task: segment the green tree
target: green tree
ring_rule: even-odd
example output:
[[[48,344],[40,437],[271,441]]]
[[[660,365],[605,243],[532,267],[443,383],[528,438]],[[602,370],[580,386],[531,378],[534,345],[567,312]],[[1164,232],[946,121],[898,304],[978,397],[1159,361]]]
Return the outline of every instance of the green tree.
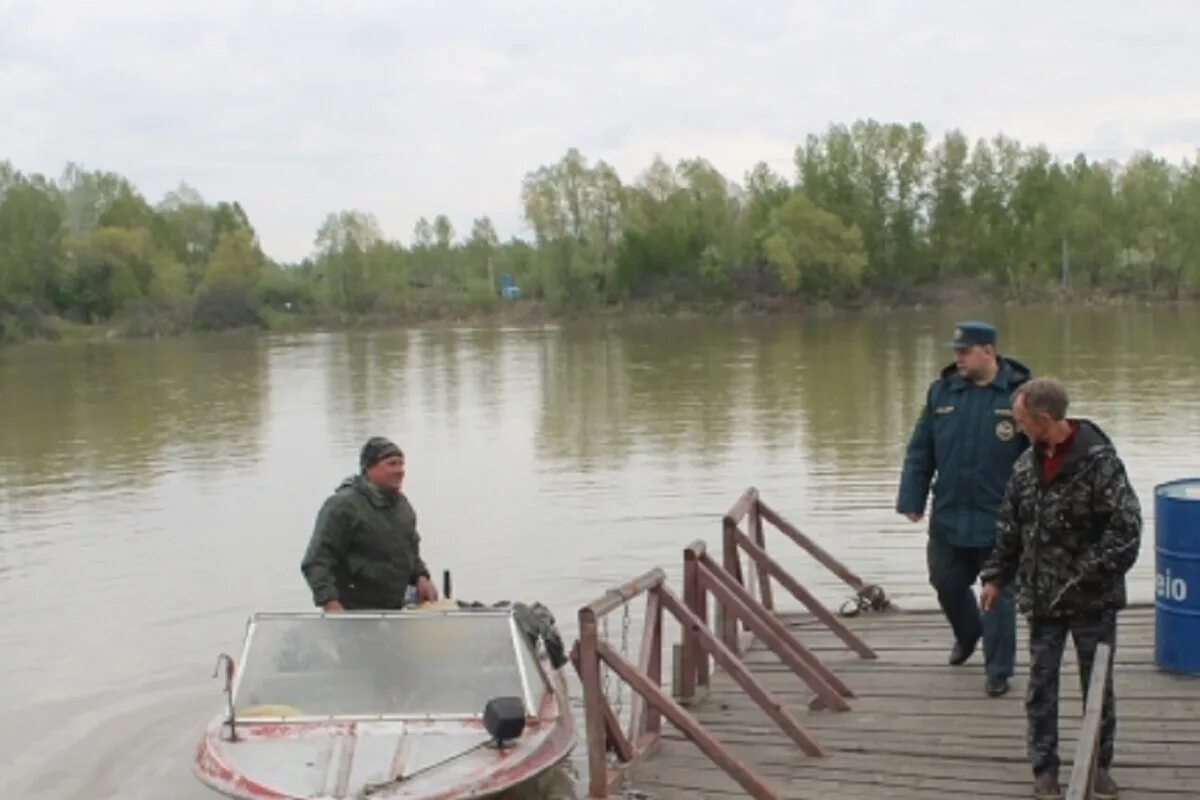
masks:
[[[874,120],[861,120],[850,126],[832,125],[822,138],[811,134],[795,154],[800,189],[816,205],[835,214],[845,223],[856,227],[862,232],[870,273],[891,283],[902,277],[911,277],[918,271],[922,257],[924,197],[927,177],[926,132],[920,124],[882,124]]]
[[[176,189],[167,193],[157,206],[152,225],[152,230],[157,246],[162,250],[171,254],[176,262],[185,266],[189,287],[193,289],[202,282],[208,260],[215,246],[216,236],[213,217],[200,192],[182,182]]]
[[[206,288],[222,287],[230,289],[238,289],[247,292],[257,286],[266,260],[251,232],[245,229],[232,229],[221,234],[206,268],[202,284]]]
[[[1178,249],[1177,271],[1173,277],[1172,296],[1178,299],[1185,285],[1196,286],[1200,281],[1200,164],[1185,164],[1178,177],[1172,197],[1171,218]]]
[[[126,183],[122,182],[116,189],[111,197],[107,198],[96,219],[96,226],[132,229],[142,228],[149,230],[153,227],[154,212],[142,195]]]
[[[923,126],[917,122],[904,126],[896,124],[888,125],[885,132],[884,156],[887,167],[889,193],[886,206],[887,262],[885,269],[895,277],[906,276],[910,278],[921,272],[924,253],[922,228],[923,206],[928,167],[926,150],[927,134]]]
[[[1015,184],[1020,148],[1014,141],[997,136],[993,141],[979,140],[973,149],[967,167],[970,227],[968,253],[975,274],[988,274],[999,280],[1008,280],[1014,263],[1015,255],[1015,223],[1010,212],[1010,201]]]
[[[39,176],[29,178],[11,172],[4,176],[3,198],[0,202],[0,297],[48,309],[58,303],[65,260],[63,212],[60,197],[56,189]]]
[[[68,295],[72,312],[86,323],[108,320],[128,302],[148,295],[154,279],[155,263],[152,241],[147,230],[131,230],[110,226],[102,226],[72,239],[70,247],[71,255],[71,267]]]
[[[474,220],[470,236],[466,245],[470,267],[470,279],[476,281],[486,281],[494,292],[496,285],[494,260],[499,243],[499,238],[489,217],[485,216]]]
[[[442,213],[434,217],[432,226],[434,238],[431,254],[433,265],[438,282],[444,285],[453,283],[455,278],[453,243],[455,236],[455,230],[448,217]]]
[[[961,132],[955,130],[946,134],[942,141],[935,149],[932,157],[931,176],[929,239],[931,261],[937,275],[960,275],[970,271],[969,256],[970,221],[967,200],[967,176],[966,169],[969,153],[969,144]]]
[[[525,221],[534,231],[541,265],[538,290],[557,302],[589,303],[604,295],[610,280],[622,225],[621,215],[623,199],[620,182],[614,169],[602,162],[591,168],[580,152],[573,148],[558,162],[527,173],[522,186],[522,199]]]
[[[775,271],[786,290],[792,292],[802,291],[821,297],[845,297],[857,292],[867,260],[863,239],[857,228],[847,225],[835,215],[818,207],[803,194],[796,194],[772,213],[762,246],[768,263]]]
[[[745,179],[747,199],[745,205],[744,224],[753,238],[767,227],[771,212],[783,204],[791,197],[792,189],[785,178],[777,174],[764,162],[759,162],[746,175]]]
[[[114,173],[99,171],[88,171],[76,163],[68,163],[58,183],[62,195],[66,228],[69,235],[81,235],[93,230],[100,222],[101,215],[110,210],[123,198],[131,198],[136,194],[126,179]]]
[[[1172,200],[1174,177],[1171,167],[1163,160],[1148,153],[1142,153],[1133,157],[1119,180],[1118,201],[1120,212],[1123,251],[1119,258],[1119,268],[1130,283],[1152,293],[1165,281],[1171,281],[1179,260],[1179,241],[1172,224]]]
[[[344,311],[359,312],[367,309],[371,303],[370,288],[365,280],[368,273],[366,253],[383,240],[377,220],[372,214],[356,211],[343,211],[328,215],[317,233],[316,242],[318,251],[317,272],[327,297],[333,306]]]
[[[1099,287],[1110,284],[1120,247],[1119,221],[1114,188],[1114,169],[1108,165],[1088,162],[1081,154],[1064,170],[1068,196],[1065,224],[1073,283],[1078,275],[1083,281],[1083,286]]]

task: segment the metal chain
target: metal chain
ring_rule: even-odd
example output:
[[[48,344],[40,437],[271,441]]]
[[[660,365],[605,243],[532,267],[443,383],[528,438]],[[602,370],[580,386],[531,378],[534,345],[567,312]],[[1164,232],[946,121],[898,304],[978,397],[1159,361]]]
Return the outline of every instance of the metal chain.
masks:
[[[861,587],[856,593],[854,597],[846,601],[841,607],[839,613],[844,617],[855,617],[865,612],[886,610],[891,606],[891,602],[882,588],[872,583]]]
[[[629,660],[629,633],[631,625],[631,618],[630,605],[627,601],[623,606],[621,629],[621,644],[620,651],[623,658]],[[624,800],[635,800],[643,796],[633,789],[628,769],[623,771],[620,786],[620,797]],[[615,710],[618,721],[623,724],[622,715],[623,706],[622,699],[626,688],[632,693],[632,688],[619,684]],[[632,732],[635,747],[636,743],[637,732]]]
[[[614,679],[610,668],[602,660],[600,667],[602,678],[602,691],[604,698],[612,703],[614,712],[619,724],[623,723],[624,700],[625,690],[633,691],[624,685],[624,681]],[[622,616],[620,634],[620,654],[628,660],[629,654],[629,635],[632,622],[629,602],[624,602],[622,606]],[[619,790],[619,797],[623,800],[644,800],[648,797],[645,793],[634,790],[628,770],[623,770]],[[608,615],[603,615],[601,622],[601,633],[605,645],[609,643]],[[610,751],[606,755],[610,768],[619,768],[617,753]]]
[[[609,700],[611,692],[611,671],[606,662],[600,659],[599,667],[602,679],[602,694],[606,701]],[[606,613],[601,619],[601,633],[603,642],[608,645],[609,639],[608,617]]]
[[[631,619],[629,603],[625,602],[623,606],[623,610],[621,626],[621,636],[620,653],[627,661],[629,657],[629,631],[631,623]],[[623,708],[623,700],[625,687],[623,682],[618,682],[614,707],[614,711],[619,722],[623,722],[621,716]]]

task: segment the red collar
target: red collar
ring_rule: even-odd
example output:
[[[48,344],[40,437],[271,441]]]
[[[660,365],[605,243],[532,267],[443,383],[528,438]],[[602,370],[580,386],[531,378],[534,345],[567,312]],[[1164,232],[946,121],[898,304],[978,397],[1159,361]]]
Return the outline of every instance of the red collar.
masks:
[[[1074,439],[1079,426],[1077,421],[1069,421],[1070,430],[1066,439],[1055,446],[1051,454],[1050,445],[1038,443],[1036,450],[1042,464],[1043,479],[1046,484],[1050,483],[1063,465],[1067,454]]]

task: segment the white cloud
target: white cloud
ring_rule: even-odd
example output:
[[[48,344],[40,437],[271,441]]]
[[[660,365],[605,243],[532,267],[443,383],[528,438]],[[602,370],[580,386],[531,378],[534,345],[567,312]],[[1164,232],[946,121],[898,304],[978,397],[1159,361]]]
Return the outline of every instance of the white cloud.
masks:
[[[269,253],[284,260],[303,257],[324,214],[345,207],[375,212],[388,234],[406,240],[417,217],[447,213],[462,232],[475,216],[491,214],[502,234],[520,232],[519,189],[523,174],[576,146],[591,159],[606,159],[631,181],[657,153],[669,159],[704,156],[735,181],[759,159],[790,174],[792,151],[806,134],[860,118],[925,122],[935,137],[955,126],[974,138],[1002,131],[1026,142],[1044,142],[1055,154],[1121,158],[1145,148],[1175,160],[1196,155],[1200,109],[1193,76],[1200,71],[1200,39],[1188,1],[1102,7],[1094,2],[913,3],[845,4],[784,2],[615,4],[598,2],[254,3],[219,0],[99,4],[46,0],[34,3],[0,3],[0,155],[24,169],[56,174],[68,160],[123,173],[154,201],[183,179],[212,199],[238,199],[247,208]]]

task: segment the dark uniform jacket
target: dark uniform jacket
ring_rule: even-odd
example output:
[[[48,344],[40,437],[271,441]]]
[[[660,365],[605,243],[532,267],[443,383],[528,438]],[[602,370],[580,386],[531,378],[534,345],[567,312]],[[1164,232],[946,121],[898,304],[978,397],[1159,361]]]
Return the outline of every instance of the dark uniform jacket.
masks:
[[[360,474],[346,479],[320,509],[311,539],[300,568],[312,590],[314,603],[319,606],[336,599],[347,609],[402,609],[407,588],[422,576],[429,577],[420,555],[415,513],[403,493],[383,491]]]
[[[1108,437],[1093,422],[1082,419],[1059,470],[1047,485],[1040,454],[1032,448],[1017,461],[1000,510],[996,549],[981,574],[982,581],[1002,586],[1017,578],[1021,612],[1040,617],[1057,617],[1121,608],[1126,604],[1125,574],[1138,558],[1142,522],[1140,504],[1115,449]]]
[[[1029,369],[1014,359],[1001,357],[999,372],[989,385],[977,386],[960,375],[953,364],[944,369],[940,378],[930,385],[922,414],[916,425],[906,453],[896,507],[898,512],[925,514],[926,500],[932,483],[933,498],[929,535],[943,543],[959,547],[991,547],[995,540],[996,513],[1014,463],[1029,443],[1018,431],[1011,410],[1011,393],[1031,377]]]

